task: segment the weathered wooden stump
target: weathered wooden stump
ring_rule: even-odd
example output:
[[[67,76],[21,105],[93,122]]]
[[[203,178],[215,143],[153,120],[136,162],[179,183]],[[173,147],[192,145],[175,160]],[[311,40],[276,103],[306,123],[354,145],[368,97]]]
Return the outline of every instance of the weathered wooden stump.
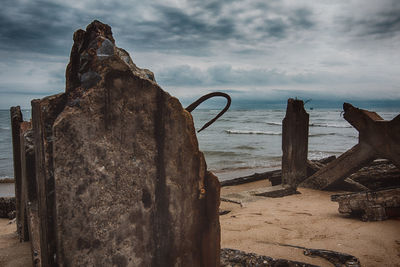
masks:
[[[360,216],[363,221],[378,221],[385,220],[391,215],[396,216],[400,216],[400,188],[395,188],[393,189],[389,189],[348,194],[339,194],[331,196],[331,200],[339,203],[339,209],[338,209],[340,213],[349,214]]]
[[[343,117],[359,131],[359,143],[326,166],[304,181],[300,186],[318,189],[323,189],[336,182],[341,181],[367,164],[378,158],[385,158],[391,160],[400,169],[400,115],[390,121],[385,121],[377,113],[356,108],[345,102],[343,106],[345,112]]]
[[[24,220],[21,204],[21,197],[22,193],[21,190],[22,186],[21,169],[21,155],[20,132],[20,126],[23,121],[23,117],[19,106],[10,108],[11,124],[12,135],[13,153],[14,172],[15,194],[16,216],[17,232],[19,236],[23,236],[24,229]]]
[[[70,62],[66,74],[66,93],[33,101],[33,124],[35,139],[36,170],[38,186],[38,205],[40,216],[41,252],[42,266],[161,266],[218,266],[220,249],[219,208],[219,181],[213,174],[207,171],[204,156],[199,150],[192,118],[189,112],[185,111],[177,99],[164,92],[154,81],[154,76],[150,71],[138,69],[126,51],[115,46],[110,27],[94,20],[86,29],[75,32]]]
[[[27,177],[27,172],[32,171],[30,170],[32,162],[34,165],[34,162],[26,161],[26,156],[31,156],[25,153],[34,153],[33,149],[27,149],[24,136],[31,126],[30,122],[24,121],[20,123],[20,148],[21,152],[20,157],[21,179],[20,197],[17,200],[19,204],[20,219],[19,226],[20,230],[19,233],[19,237],[21,241],[29,241],[28,217],[27,212],[27,206],[28,198],[27,194],[29,190],[27,188],[31,178],[35,179],[35,176],[31,177]],[[31,186],[32,190],[36,193],[36,185]],[[34,167],[33,170],[34,173]]]
[[[282,184],[290,187],[294,189],[307,177],[307,167],[308,145],[309,121],[309,115],[305,110],[303,101],[301,100],[288,99],[286,114],[282,125],[282,149],[283,153],[282,160]]]

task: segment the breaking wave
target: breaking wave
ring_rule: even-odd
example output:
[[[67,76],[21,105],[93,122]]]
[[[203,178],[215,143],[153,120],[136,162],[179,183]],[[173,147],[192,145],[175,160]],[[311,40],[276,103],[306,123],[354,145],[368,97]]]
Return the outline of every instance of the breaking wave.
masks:
[[[282,126],[282,123],[280,122],[266,122],[267,125],[280,126]]]
[[[241,146],[234,147],[235,149],[244,150],[256,150],[257,148],[250,146],[245,145],[241,145]]]
[[[224,131],[228,134],[236,134],[253,135],[280,135],[283,133],[279,132],[271,132],[261,131],[243,130],[226,130]]]
[[[337,124],[331,124],[317,123],[313,123],[308,126],[313,127],[318,127],[335,128],[351,128],[353,127],[349,125]]]

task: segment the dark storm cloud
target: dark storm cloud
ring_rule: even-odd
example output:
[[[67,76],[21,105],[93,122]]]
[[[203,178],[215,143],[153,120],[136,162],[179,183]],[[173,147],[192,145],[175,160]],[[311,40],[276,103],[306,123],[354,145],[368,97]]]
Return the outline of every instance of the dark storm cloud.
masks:
[[[392,36],[396,34],[399,34],[400,30],[400,6],[399,9],[386,12],[379,14],[379,16],[374,19],[363,21],[359,23],[364,24],[364,33],[369,34],[383,36]]]
[[[71,24],[66,22],[77,18],[74,16],[69,16],[70,12],[60,5],[46,1],[29,1],[18,6],[19,1],[5,0],[0,11],[0,22],[2,26],[0,29],[0,48],[6,50],[11,51],[36,52],[46,54],[54,54],[65,53],[72,42],[60,42],[60,40],[71,40],[73,31]]]
[[[400,2],[396,0],[315,1],[257,0],[166,0],[142,1],[108,0],[101,1],[89,0],[3,0],[0,12],[0,95],[28,92],[32,94],[62,91],[65,80],[64,76],[69,57],[74,31],[87,25],[95,19],[111,25],[118,46],[129,51],[137,65],[153,69],[160,85],[194,87],[213,86],[217,87],[232,86],[245,88],[281,85],[316,88],[321,86],[325,90],[338,82],[347,83],[348,88],[365,92],[365,84],[371,88],[376,85],[388,87],[393,96],[398,96],[398,65],[389,63],[399,55],[390,37],[400,37]],[[365,83],[366,77],[371,77],[372,82]],[[373,53],[378,47],[381,53]]]
[[[400,35],[400,1],[395,0],[383,2],[381,6],[377,6],[377,12],[362,12],[362,10],[350,15],[344,16],[340,16],[336,19],[344,26],[345,31],[353,33],[357,36],[364,37],[369,37],[388,38]]]
[[[282,17],[272,19],[268,17],[264,19],[262,24],[255,28],[256,32],[264,33],[264,38],[266,39],[272,37],[279,39],[283,39],[287,37],[295,31],[308,30],[312,29],[316,23],[313,20],[313,14],[311,10],[306,8],[299,8],[294,10],[288,9],[283,11],[279,9],[274,12],[275,13],[283,15]]]
[[[212,22],[208,21],[202,17],[203,13],[197,14],[188,14],[185,10],[161,5],[156,5],[155,10],[158,19],[154,21],[147,21],[135,22],[132,28],[127,28],[121,29],[121,35],[128,40],[132,42],[137,46],[139,50],[149,49],[166,50],[170,50],[179,49],[179,51],[185,51],[189,54],[195,54],[200,52],[204,49],[213,41],[225,40],[238,37],[235,28],[234,20],[222,17],[218,17]],[[200,51],[191,49],[199,49]]]
[[[88,24],[94,19],[98,19],[110,24],[121,42],[129,43],[137,50],[150,50],[154,49],[174,51],[178,50],[188,54],[196,54],[195,48],[201,54],[205,54],[211,43],[221,41],[241,42],[252,40],[256,42],[261,42],[268,38],[286,38],[290,29],[310,29],[314,24],[311,10],[305,8],[295,9],[287,9],[276,6],[272,8],[267,4],[260,2],[250,3],[243,3],[234,0],[216,1],[195,1],[189,2],[188,8],[168,6],[164,4],[135,5],[136,9],[132,10],[132,6],[123,1],[119,1],[95,3],[89,2],[79,8],[72,5],[43,0],[31,1],[19,1],[5,0],[0,11],[0,36],[1,40],[0,49],[11,51],[28,51],[47,54],[68,55],[72,42],[72,36],[74,31]],[[263,13],[239,17],[251,9],[257,9]],[[141,11],[152,13],[153,17],[140,16]],[[277,13],[280,18],[273,18]],[[128,12],[136,12],[130,16]]]
[[[194,16],[187,14],[181,9],[173,8],[164,6],[159,8],[160,13],[161,11],[162,16],[159,22],[160,22],[161,30],[173,34],[173,35],[183,39],[190,38],[201,38],[213,40],[219,40],[229,38],[236,34],[235,27],[233,19],[225,18],[218,18],[216,22],[212,23],[205,21],[194,15]]]
[[[290,20],[291,24],[295,27],[303,29],[310,29],[314,27],[315,26],[315,22],[313,20],[313,14],[311,10],[306,8],[298,8],[300,9],[295,9],[292,13],[289,20]]]
[[[310,83],[316,78],[309,75],[291,75],[274,70],[259,69],[255,68],[250,70],[234,68],[228,65],[218,65],[202,70],[198,68],[193,68],[189,66],[179,66],[167,69],[158,73],[157,78],[158,82],[162,85],[169,86],[219,86],[223,85],[236,86],[257,86],[293,84],[296,83]]]

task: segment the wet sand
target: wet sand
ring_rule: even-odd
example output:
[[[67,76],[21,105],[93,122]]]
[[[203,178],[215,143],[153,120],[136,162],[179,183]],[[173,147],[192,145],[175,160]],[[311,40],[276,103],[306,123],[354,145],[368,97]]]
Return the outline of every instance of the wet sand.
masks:
[[[323,259],[304,256],[301,249],[286,246],[289,245],[310,248],[332,250],[350,254],[359,258],[362,266],[400,266],[400,218],[379,222],[363,222],[355,218],[351,218],[339,214],[337,210],[338,204],[329,200],[332,193],[300,188],[300,194],[279,198],[259,198],[255,201],[243,203],[242,206],[234,203],[221,202],[221,209],[231,211],[227,214],[220,216],[221,230],[221,247],[237,249],[277,258],[281,258],[300,261],[315,264],[321,266],[333,266]],[[0,219],[0,266],[30,266],[30,251],[29,242],[19,243],[15,232],[16,228],[15,223],[8,225],[9,219]],[[221,191],[222,198],[231,193],[244,191],[270,185],[267,180],[235,186],[223,187]]]
[[[15,190],[14,183],[0,183],[0,197],[14,197],[15,195]]]

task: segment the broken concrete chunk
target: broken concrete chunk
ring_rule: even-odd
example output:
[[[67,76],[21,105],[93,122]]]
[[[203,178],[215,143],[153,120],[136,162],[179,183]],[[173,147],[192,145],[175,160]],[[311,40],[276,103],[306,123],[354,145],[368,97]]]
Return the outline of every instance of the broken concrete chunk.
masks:
[[[95,20],[85,31],[79,30],[74,35],[74,43],[66,73],[66,93],[32,101],[38,195],[38,212],[40,220],[40,257],[42,266],[218,266],[220,249],[219,206],[219,183],[217,178],[207,170],[203,154],[199,150],[192,118],[182,107],[178,100],[162,90],[155,82],[153,73],[139,68],[134,64],[125,50],[116,47],[110,27]]]
[[[384,158],[391,160],[400,169],[400,139],[399,135],[400,123],[400,115],[390,121],[383,120],[377,113],[366,110],[359,109],[354,107],[350,104],[344,102],[343,106],[344,112],[344,118],[359,131],[359,143],[323,168],[318,171],[313,175],[302,182],[301,186],[316,189],[324,189],[333,184],[343,180],[375,159]]]
[[[377,221],[386,220],[390,214],[398,216],[400,215],[400,188],[393,188],[395,189],[390,189],[357,193],[347,194],[339,194],[331,196],[331,200],[339,203],[339,213],[350,214],[360,216],[363,221]]]

